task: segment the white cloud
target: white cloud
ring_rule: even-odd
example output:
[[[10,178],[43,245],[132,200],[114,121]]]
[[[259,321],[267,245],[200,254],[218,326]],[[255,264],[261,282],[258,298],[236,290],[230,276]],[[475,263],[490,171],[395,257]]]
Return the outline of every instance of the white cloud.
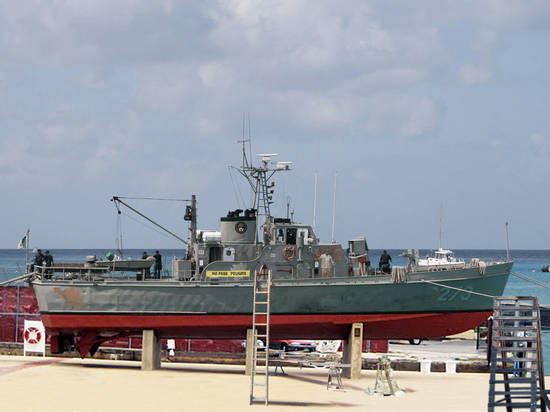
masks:
[[[431,131],[435,126],[437,119],[437,110],[434,102],[426,98],[401,94],[381,93],[364,100],[361,107],[362,129],[366,132],[374,135],[387,133],[394,134],[400,134],[406,136],[416,136]]]
[[[365,168],[356,178],[371,184],[380,180],[380,173],[399,174],[398,167],[387,170],[376,155],[394,143],[393,151],[409,148],[403,159],[425,156],[424,161],[410,164],[411,179],[418,178],[415,169],[423,169],[428,175],[440,144],[457,145],[457,136],[484,136],[480,144],[490,143],[495,152],[516,157],[515,145],[508,134],[513,119],[521,118],[523,108],[513,115],[493,100],[490,115],[479,109],[480,101],[492,103],[491,88],[459,87],[449,78],[470,86],[491,81],[500,91],[510,86],[501,61],[514,61],[501,40],[513,36],[519,44],[539,29],[549,29],[550,2],[421,0],[413,3],[352,0],[339,3],[327,0],[196,1],[105,0],[0,2],[0,186],[11,193],[19,188],[35,188],[48,197],[48,189],[70,187],[75,193],[84,193],[86,187],[102,188],[107,186],[136,192],[162,191],[176,193],[186,189],[218,194],[223,167],[234,158],[226,152],[241,134],[242,112],[251,112],[254,143],[272,150],[274,146],[286,148],[285,157],[297,160],[301,155],[345,168],[355,155]],[[537,109],[529,112],[532,127],[538,131],[521,142],[526,164],[534,158],[542,171],[549,162],[546,123],[537,122]],[[544,54],[540,61],[520,62],[533,68],[544,67]],[[446,136],[435,144],[430,137],[441,128]],[[391,197],[394,194],[380,189],[379,198]],[[468,159],[476,158],[468,152],[468,145],[461,145]],[[36,187],[34,184],[38,176],[44,183]],[[452,162],[449,165],[449,179],[452,180]],[[445,162],[454,154],[446,151]],[[456,163],[464,167],[463,156]]]
[[[547,144],[547,139],[540,133],[534,133],[530,136],[530,140],[533,145],[538,146],[542,146],[546,144]]]
[[[472,49],[477,52],[484,53],[488,52],[492,50],[496,43],[498,38],[496,30],[485,28],[481,28],[475,36],[471,44]]]
[[[459,79],[463,84],[470,85],[484,83],[491,79],[492,73],[485,67],[477,65],[469,64],[463,64],[459,69],[457,74]]]
[[[168,112],[180,112],[200,95],[199,91],[202,89],[199,78],[200,74],[195,66],[186,64],[173,63],[142,65],[134,69],[133,74],[135,78],[134,93],[135,102],[140,110],[147,109]]]
[[[97,89],[101,89],[105,87],[106,83],[105,77],[105,73],[101,73],[97,71],[91,70],[85,70],[82,76],[83,83],[89,87]]]
[[[529,1],[519,0],[509,0],[505,1],[495,0],[474,1],[474,7],[470,9],[472,19],[478,21],[495,28],[500,29],[515,27],[533,27],[542,24],[548,24],[547,20],[550,15],[550,3],[545,0],[533,0]],[[464,7],[467,11],[468,6]]]
[[[387,27],[387,22],[377,16],[371,7],[361,2],[354,2],[344,7],[327,2],[262,2],[236,1],[209,8],[207,14],[213,23],[207,37],[209,48],[220,51],[214,55],[205,52],[198,58],[175,63],[165,62],[139,65],[133,69],[136,77],[135,102],[138,108],[166,112],[181,111],[185,107],[206,105],[214,119],[205,130],[204,123],[193,131],[224,130],[223,122],[234,122],[234,116],[254,108],[268,113],[255,114],[261,119],[280,122],[288,130],[298,129],[304,137],[331,134],[346,124],[362,121],[366,102],[373,102],[373,97],[391,90],[413,101],[407,89],[416,85],[441,63],[442,49],[437,30],[431,27],[409,28]],[[370,130],[389,131],[409,135],[420,134],[433,126],[437,112],[430,103],[418,106],[405,104],[399,106],[400,115],[386,117]],[[228,108],[236,108],[236,112],[227,113]],[[187,121],[187,126],[197,122]]]
[[[3,3],[0,14],[0,35],[4,42],[5,60],[0,65],[25,64],[32,66],[58,65],[78,73],[83,84],[112,98],[122,82],[130,96],[123,111],[132,110],[142,117],[148,112],[170,114],[185,122],[185,129],[190,133],[213,135],[227,129],[242,112],[254,108],[258,119],[275,121],[288,130],[298,129],[301,135],[319,137],[320,132],[331,134],[348,124],[362,125],[359,129],[373,133],[395,133],[407,136],[419,135],[434,128],[440,111],[434,99],[414,89],[453,62],[443,33],[447,23],[477,24],[474,39],[466,40],[474,51],[485,53],[492,49],[503,26],[535,24],[548,8],[538,1],[541,11],[515,0],[504,5],[491,1],[476,2],[476,12],[472,13],[471,5],[452,2],[423,1],[414,6],[390,4],[385,8],[374,2],[352,1],[338,5],[329,1],[265,1],[238,0],[206,3],[164,1],[160,5],[143,0],[127,0],[119,3],[104,1],[80,2],[77,6],[69,2]],[[492,79],[492,71],[485,65],[467,63],[458,69],[458,79],[465,84],[479,84]]]

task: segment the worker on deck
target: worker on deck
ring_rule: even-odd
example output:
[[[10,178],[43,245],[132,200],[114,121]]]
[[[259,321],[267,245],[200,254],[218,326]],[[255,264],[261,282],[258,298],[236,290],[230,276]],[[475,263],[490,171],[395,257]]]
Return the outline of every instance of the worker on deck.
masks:
[[[162,268],[162,257],[158,250],[156,250],[154,257],[155,258],[154,271],[154,277],[160,280]]]
[[[38,249],[33,261],[33,263],[31,266],[31,271],[34,271],[36,267],[36,269],[37,273],[41,273],[41,268],[39,268],[43,265],[44,261],[44,256],[42,253],[41,249]]]
[[[322,277],[331,277],[332,273],[332,269],[334,262],[332,256],[326,252],[324,252],[320,255],[319,259],[321,265]]]
[[[391,273],[390,261],[392,260],[391,256],[388,254],[386,250],[384,250],[380,258],[379,263],[379,269],[384,273]]]
[[[148,266],[144,271],[145,279],[150,278],[150,269]],[[148,255],[146,251],[143,251],[142,258],[140,259],[147,260],[149,256]]]
[[[45,277],[47,278],[51,278],[52,276],[53,271],[51,269],[47,269],[53,267],[54,260],[53,262],[53,256],[51,255],[49,250],[46,250],[45,253],[44,257],[44,261],[46,268],[47,268],[45,272],[46,273]]]

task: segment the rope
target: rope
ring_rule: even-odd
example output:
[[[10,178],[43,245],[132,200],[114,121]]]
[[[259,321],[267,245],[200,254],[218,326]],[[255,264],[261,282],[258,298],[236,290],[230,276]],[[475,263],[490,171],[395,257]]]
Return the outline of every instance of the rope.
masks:
[[[160,235],[172,240],[173,240],[173,238],[160,231],[153,227],[139,220],[124,212],[121,213],[125,215],[125,216],[139,224],[159,234]]]
[[[547,289],[550,289],[550,285],[548,285],[535,279],[533,279],[520,273],[515,272],[511,272],[511,274],[523,280],[530,282]],[[541,305],[538,305],[542,308],[549,309],[550,305],[539,304]]]
[[[140,200],[148,200],[165,201],[184,202],[188,202],[191,200],[185,199],[180,199],[166,198],[162,198],[142,197],[125,197],[117,196],[117,198],[121,199]]]
[[[544,287],[542,288],[550,289],[550,285],[548,285],[535,279],[530,278],[522,274],[515,272],[511,272],[511,274],[519,278],[538,285],[539,286]]]
[[[244,199],[240,190],[239,186],[235,183],[234,178],[232,173],[232,169],[229,165],[228,167],[228,171],[232,185],[235,196],[238,204],[240,203],[241,207],[245,208],[245,204]]]
[[[494,298],[498,297],[496,296],[490,295],[472,291],[467,290],[450,286],[431,281],[426,280],[422,279],[421,282],[423,282],[436,285],[442,287],[451,289],[459,291],[466,293],[477,295],[494,299]]]
[[[495,299],[498,296],[494,296],[477,292],[467,290],[446,285],[431,281],[425,280],[421,280],[422,282],[436,285],[442,287],[460,291],[466,293],[468,293]],[[550,286],[545,284],[541,282],[516,272],[511,272],[511,274],[526,281],[534,283],[540,286],[545,288],[550,289]],[[546,309],[550,308],[550,305],[546,305],[540,304],[539,306]]]

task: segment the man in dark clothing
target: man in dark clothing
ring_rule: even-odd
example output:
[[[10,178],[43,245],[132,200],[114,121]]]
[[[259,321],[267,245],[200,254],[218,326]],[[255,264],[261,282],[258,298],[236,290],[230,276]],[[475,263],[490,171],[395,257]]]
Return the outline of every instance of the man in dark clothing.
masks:
[[[49,268],[53,265],[53,258],[49,251],[50,250],[46,250],[44,257],[44,262],[46,267]],[[46,278],[51,278],[51,274],[53,273],[51,269],[46,269]]]
[[[386,250],[384,250],[380,258],[379,263],[379,269],[384,273],[391,273],[390,262],[392,260],[391,256],[388,254]]]
[[[154,271],[154,277],[160,280],[162,268],[162,257],[158,250],[156,250],[154,257],[155,258]]]
[[[140,259],[147,259],[148,257],[148,255],[146,251],[144,251],[142,255],[142,258]]]
[[[37,254],[37,256],[36,254],[33,261],[33,265],[31,267],[31,271],[33,271],[36,267],[37,273],[41,273],[41,268],[37,268],[43,265],[45,256],[42,253],[41,249],[38,249]]]

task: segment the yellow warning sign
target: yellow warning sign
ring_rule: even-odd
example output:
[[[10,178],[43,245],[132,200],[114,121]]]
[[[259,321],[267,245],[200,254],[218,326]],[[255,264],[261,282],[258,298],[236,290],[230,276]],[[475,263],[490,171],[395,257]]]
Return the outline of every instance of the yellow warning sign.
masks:
[[[207,271],[206,276],[209,277],[249,277],[250,275],[250,271],[248,270],[239,270],[225,271],[221,270],[223,271]]]

